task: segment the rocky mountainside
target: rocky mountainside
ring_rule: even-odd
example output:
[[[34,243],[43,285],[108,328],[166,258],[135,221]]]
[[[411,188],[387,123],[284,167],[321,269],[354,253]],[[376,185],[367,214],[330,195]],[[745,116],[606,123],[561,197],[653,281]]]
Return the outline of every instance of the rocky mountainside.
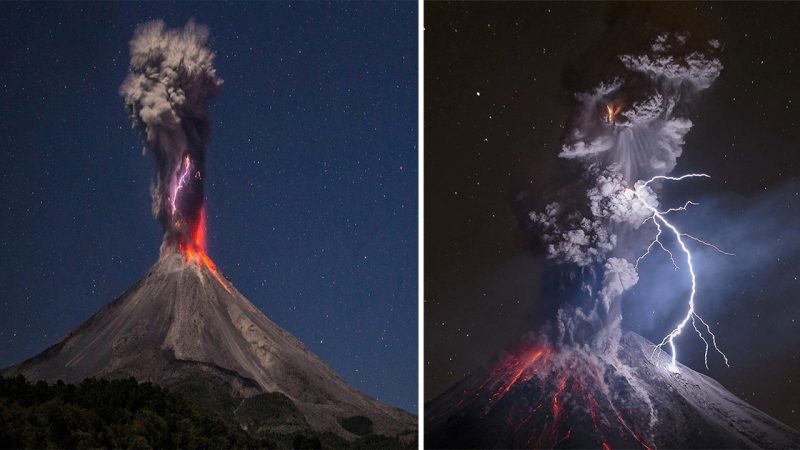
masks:
[[[680,365],[677,371],[668,371],[669,355],[653,353],[654,345],[639,335],[628,333],[622,338],[617,357],[599,357],[584,348],[549,346],[532,337],[524,338],[518,347],[488,366],[474,373],[440,396],[426,404],[425,444],[427,448],[663,448],[800,448],[800,434],[735,396],[711,378]]]
[[[331,432],[349,440],[368,434],[398,437],[403,441],[416,439],[416,417],[404,411],[381,403],[352,388],[333,370],[294,337],[271,321],[214,270],[214,266],[194,263],[179,252],[167,252],[157,261],[148,274],[120,297],[106,306],[59,342],[33,358],[3,370],[4,375],[21,374],[31,380],[77,382],[88,377],[107,377],[132,376],[138,380],[155,382],[182,393],[190,399],[211,406],[249,431],[291,432],[308,429],[318,432]]]

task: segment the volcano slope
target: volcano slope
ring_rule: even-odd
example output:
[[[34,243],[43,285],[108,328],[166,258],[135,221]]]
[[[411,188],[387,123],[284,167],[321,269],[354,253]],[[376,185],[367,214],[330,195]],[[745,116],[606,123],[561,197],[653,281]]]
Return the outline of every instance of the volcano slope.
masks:
[[[738,398],[712,379],[681,365],[674,372],[666,370],[671,360],[665,353],[653,355],[654,345],[639,335],[627,332],[621,339],[617,358],[601,358],[582,348],[549,346],[532,337],[526,337],[516,348],[487,367],[472,374],[443,394],[426,404],[425,448],[645,448],[800,448],[800,434]]]
[[[213,408],[251,433],[292,433],[298,431],[331,432],[348,440],[369,434],[397,437],[405,443],[416,439],[416,417],[404,411],[381,403],[348,386],[342,378],[294,337],[272,322],[210,266],[193,262],[178,251],[168,251],[162,255],[147,275],[116,300],[106,306],[59,342],[33,358],[3,370],[5,376],[21,374],[30,380],[77,382],[90,377],[133,377],[139,381],[155,382],[183,394],[188,399]]]

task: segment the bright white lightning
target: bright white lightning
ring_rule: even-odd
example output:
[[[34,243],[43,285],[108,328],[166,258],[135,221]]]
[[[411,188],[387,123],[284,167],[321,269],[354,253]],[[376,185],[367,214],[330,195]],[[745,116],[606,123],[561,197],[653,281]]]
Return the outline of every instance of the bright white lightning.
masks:
[[[691,322],[692,326],[705,345],[704,362],[708,369],[708,353],[710,344],[696,324],[697,320],[705,326],[706,331],[711,337],[711,344],[724,360],[725,364],[729,367],[727,356],[718,348],[715,336],[710,327],[698,314],[695,309],[696,284],[696,276],[692,262],[692,255],[683,238],[688,238],[712,248],[723,254],[733,255],[721,250],[716,246],[688,234],[684,233],[679,230],[664,217],[667,213],[678,211],[685,211],[688,206],[698,204],[690,201],[680,208],[671,208],[665,211],[659,211],[646,201],[646,195],[639,195],[640,190],[657,180],[679,181],[688,178],[700,177],[711,178],[706,174],[687,174],[679,177],[657,176],[643,182],[637,182],[634,190],[627,189],[653,214],[646,220],[652,220],[657,228],[657,233],[654,239],[647,248],[646,252],[636,260],[637,269],[640,261],[649,254],[652,248],[657,244],[668,254],[673,265],[677,270],[677,265],[673,255],[663,244],[660,239],[663,231],[661,225],[667,227],[673,234],[682,251],[686,256],[686,260],[690,275],[691,283],[691,290],[688,302],[688,310],[682,321],[657,345],[653,352],[653,356],[668,343],[671,350],[671,363],[668,368],[672,371],[677,371],[677,350],[673,340],[680,335],[687,324]]]

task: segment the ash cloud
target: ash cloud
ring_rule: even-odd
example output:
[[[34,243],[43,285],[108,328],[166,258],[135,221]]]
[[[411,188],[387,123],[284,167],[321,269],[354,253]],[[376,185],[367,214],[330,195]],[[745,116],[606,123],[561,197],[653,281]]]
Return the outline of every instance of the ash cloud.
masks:
[[[651,33],[646,46],[614,55],[602,63],[610,69],[598,78],[596,71],[586,71],[596,77],[592,83],[582,82],[588,88],[573,94],[573,110],[563,137],[559,157],[581,167],[579,175],[570,188],[544,207],[527,211],[526,225],[543,245],[548,258],[569,275],[555,277],[580,286],[579,290],[567,289],[569,299],[559,309],[554,327],[556,341],[563,344],[593,348],[614,357],[621,333],[622,297],[640,281],[634,257],[642,250],[642,233],[653,232],[654,223],[646,224],[659,204],[657,183],[645,185],[640,181],[671,173],[681,155],[686,137],[693,124],[688,114],[697,94],[711,86],[724,68],[717,57],[723,46],[718,41],[695,37],[686,32],[672,33]]]
[[[144,153],[152,155],[156,165],[156,171],[151,186],[153,216],[161,223],[165,233],[165,244],[172,243],[196,228],[201,219],[204,198],[203,185],[205,157],[211,133],[211,123],[208,112],[208,104],[220,91],[223,81],[217,74],[214,65],[215,54],[208,45],[209,33],[208,29],[191,21],[180,29],[168,29],[162,20],[155,20],[138,26],[130,43],[130,72],[118,90],[131,117],[133,127],[141,131],[144,141]]]
[[[686,33],[660,33],[654,37],[648,48],[639,53],[621,54],[607,64],[614,69],[610,79],[600,81],[592,90],[575,94],[575,106],[559,157],[579,160],[585,164],[618,165],[620,172],[629,183],[667,173],[674,169],[677,159],[681,155],[685,136],[694,124],[684,115],[697,93],[710,87],[722,71],[722,65],[717,56],[721,47],[718,41],[698,41]],[[623,109],[620,114],[612,117],[608,110],[609,105]]]
[[[546,245],[548,257],[557,261],[571,263],[581,267],[587,267],[603,260],[608,253],[613,250],[616,245],[616,236],[603,227],[599,221],[590,219],[582,216],[578,213],[564,214],[561,206],[557,201],[547,205],[543,212],[530,211],[529,216],[530,220],[539,228],[542,240]]]

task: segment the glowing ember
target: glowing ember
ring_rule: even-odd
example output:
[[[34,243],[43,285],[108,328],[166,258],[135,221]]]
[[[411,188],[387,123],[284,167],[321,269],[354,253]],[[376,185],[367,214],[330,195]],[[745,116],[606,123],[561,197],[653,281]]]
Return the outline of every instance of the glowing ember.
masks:
[[[618,116],[622,110],[622,103],[608,103],[606,106],[606,119],[608,124],[614,124],[616,121]]]

